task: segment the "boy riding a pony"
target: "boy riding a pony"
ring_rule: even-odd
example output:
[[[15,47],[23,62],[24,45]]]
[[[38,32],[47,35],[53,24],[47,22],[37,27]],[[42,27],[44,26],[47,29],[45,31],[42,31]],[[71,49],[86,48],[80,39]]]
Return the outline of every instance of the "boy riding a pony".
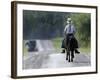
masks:
[[[61,48],[63,48],[62,53],[65,53],[65,49],[69,42],[70,36],[73,36],[73,40],[74,40],[73,46],[75,49],[75,53],[79,53],[77,54],[81,53],[77,50],[78,48],[78,42],[75,37],[74,34],[75,36],[76,31],[75,27],[72,23],[72,22],[71,18],[68,18],[67,20],[67,24],[64,29],[64,39],[63,39]]]

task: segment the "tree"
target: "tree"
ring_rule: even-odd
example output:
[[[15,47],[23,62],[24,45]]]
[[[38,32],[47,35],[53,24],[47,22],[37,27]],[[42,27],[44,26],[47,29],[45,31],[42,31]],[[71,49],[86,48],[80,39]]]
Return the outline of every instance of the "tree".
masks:
[[[54,12],[42,11],[38,11],[24,10],[23,13],[23,39],[40,39],[45,38],[43,39],[49,38],[47,39],[52,38],[59,37],[63,36],[63,30],[65,26],[66,18],[69,14],[70,13],[58,12]]]
[[[71,16],[72,19],[74,24],[76,27],[77,31],[76,36],[82,45],[83,46],[88,46],[90,44],[91,38],[91,15],[88,13],[72,13]]]

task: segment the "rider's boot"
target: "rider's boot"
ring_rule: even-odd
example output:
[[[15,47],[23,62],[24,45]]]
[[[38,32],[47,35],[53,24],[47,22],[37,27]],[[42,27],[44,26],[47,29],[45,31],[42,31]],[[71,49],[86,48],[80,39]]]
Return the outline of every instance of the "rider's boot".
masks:
[[[76,48],[75,53],[79,54],[80,53]]]
[[[61,53],[65,53],[65,52],[64,48]]]

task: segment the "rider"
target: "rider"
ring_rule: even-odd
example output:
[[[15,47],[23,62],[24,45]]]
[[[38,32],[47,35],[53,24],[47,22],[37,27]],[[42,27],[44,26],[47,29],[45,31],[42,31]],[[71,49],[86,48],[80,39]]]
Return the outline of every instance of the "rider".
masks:
[[[76,31],[74,25],[73,26],[71,18],[68,18],[67,21],[67,25],[65,26],[64,33],[64,40],[62,42],[62,46],[61,47],[63,48],[62,53],[65,53],[65,43],[64,42],[66,38],[67,42],[66,44],[68,45],[69,36],[71,35],[75,36],[74,35]],[[78,43],[75,37],[73,38],[74,40],[75,53],[81,53],[77,50],[78,46]]]

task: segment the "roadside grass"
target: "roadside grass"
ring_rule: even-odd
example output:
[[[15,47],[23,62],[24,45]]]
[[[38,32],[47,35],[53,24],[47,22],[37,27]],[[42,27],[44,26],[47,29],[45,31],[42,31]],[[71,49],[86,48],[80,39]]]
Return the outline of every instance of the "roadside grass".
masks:
[[[84,54],[90,54],[91,52],[91,51],[90,47],[81,47],[80,49],[79,47],[80,54],[82,52]]]
[[[26,46],[25,45],[25,40],[23,40],[23,56],[26,56],[28,52],[28,50]]]
[[[52,40],[53,44],[55,49],[57,50],[55,51],[59,53],[60,51],[61,53],[62,48],[61,47],[63,38],[62,37],[58,37],[53,39]]]

